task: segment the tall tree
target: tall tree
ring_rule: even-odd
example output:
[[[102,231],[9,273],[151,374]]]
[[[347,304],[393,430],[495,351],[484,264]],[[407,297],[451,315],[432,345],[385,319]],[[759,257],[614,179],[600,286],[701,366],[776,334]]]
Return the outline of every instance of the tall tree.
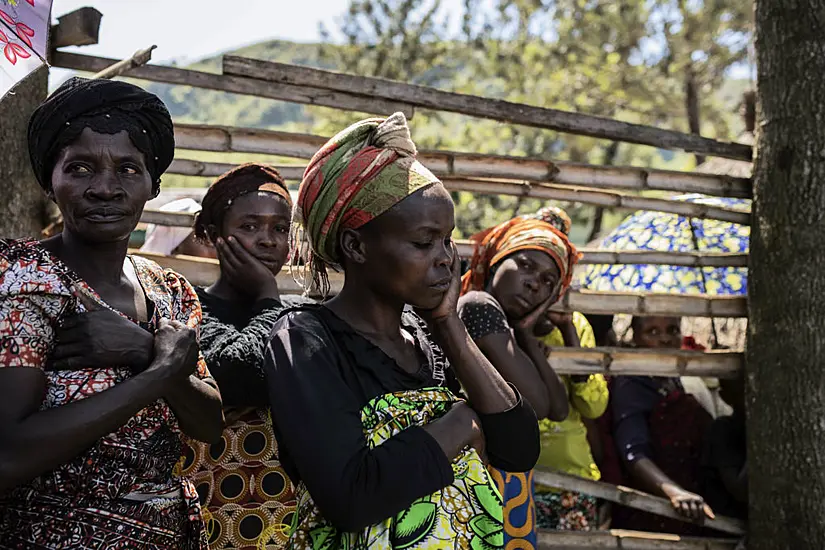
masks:
[[[0,103],[0,119],[2,126],[0,133],[0,181],[3,185],[0,203],[0,238],[39,237],[41,230],[46,226],[46,200],[31,171],[26,136],[29,116],[46,96],[47,90],[48,70],[40,69],[15,88],[14,93],[6,96]]]
[[[755,170],[755,204],[750,247],[748,365],[748,444],[750,501],[748,550],[817,550],[825,548],[825,388],[821,362],[825,346],[822,330],[825,320],[825,140],[825,0],[756,0],[756,47],[759,113]]]

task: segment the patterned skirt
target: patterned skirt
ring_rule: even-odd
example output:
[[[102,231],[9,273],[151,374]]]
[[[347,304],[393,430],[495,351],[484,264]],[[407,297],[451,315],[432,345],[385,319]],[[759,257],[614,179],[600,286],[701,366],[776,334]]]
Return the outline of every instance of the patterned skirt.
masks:
[[[490,474],[503,498],[504,506],[504,547],[508,549],[534,550],[538,548],[536,528],[536,515],[533,485],[533,471],[527,472],[513,473],[489,467]]]
[[[182,473],[191,479],[197,490],[203,509],[210,550],[281,550],[286,544],[295,509],[294,488],[278,460],[277,446],[267,408],[238,411],[227,410],[226,414],[229,424],[224,430],[220,441],[211,445],[189,440],[183,460]]]

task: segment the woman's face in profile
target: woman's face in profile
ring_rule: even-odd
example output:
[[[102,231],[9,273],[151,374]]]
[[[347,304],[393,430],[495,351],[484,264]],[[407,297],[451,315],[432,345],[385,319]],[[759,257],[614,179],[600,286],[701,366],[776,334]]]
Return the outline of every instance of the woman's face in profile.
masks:
[[[87,127],[75,141],[63,149],[58,155],[52,174],[52,196],[63,216],[66,229],[85,241],[99,243],[120,241],[127,239],[138,223],[145,205],[152,196],[153,186],[144,154],[133,145],[126,130],[115,134],[101,134]]]

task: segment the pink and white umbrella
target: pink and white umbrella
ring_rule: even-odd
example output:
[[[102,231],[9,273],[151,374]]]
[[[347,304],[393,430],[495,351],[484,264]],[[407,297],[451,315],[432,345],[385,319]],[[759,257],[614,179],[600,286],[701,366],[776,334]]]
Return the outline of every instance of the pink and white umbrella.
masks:
[[[47,48],[52,0],[0,0],[0,100],[18,83],[46,62]]]

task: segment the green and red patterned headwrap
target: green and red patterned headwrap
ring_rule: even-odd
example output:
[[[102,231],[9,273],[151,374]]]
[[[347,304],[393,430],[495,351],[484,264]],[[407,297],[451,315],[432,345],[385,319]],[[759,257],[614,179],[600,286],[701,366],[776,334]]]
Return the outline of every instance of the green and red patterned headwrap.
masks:
[[[338,235],[342,229],[357,229],[377,217],[414,192],[439,181],[435,176],[416,159],[417,150],[411,138],[405,115],[399,112],[387,118],[375,118],[363,120],[350,126],[328,141],[313,157],[306,169],[300,187],[294,217],[293,262],[303,259],[313,272],[313,279],[324,287],[326,266],[340,266]]]

